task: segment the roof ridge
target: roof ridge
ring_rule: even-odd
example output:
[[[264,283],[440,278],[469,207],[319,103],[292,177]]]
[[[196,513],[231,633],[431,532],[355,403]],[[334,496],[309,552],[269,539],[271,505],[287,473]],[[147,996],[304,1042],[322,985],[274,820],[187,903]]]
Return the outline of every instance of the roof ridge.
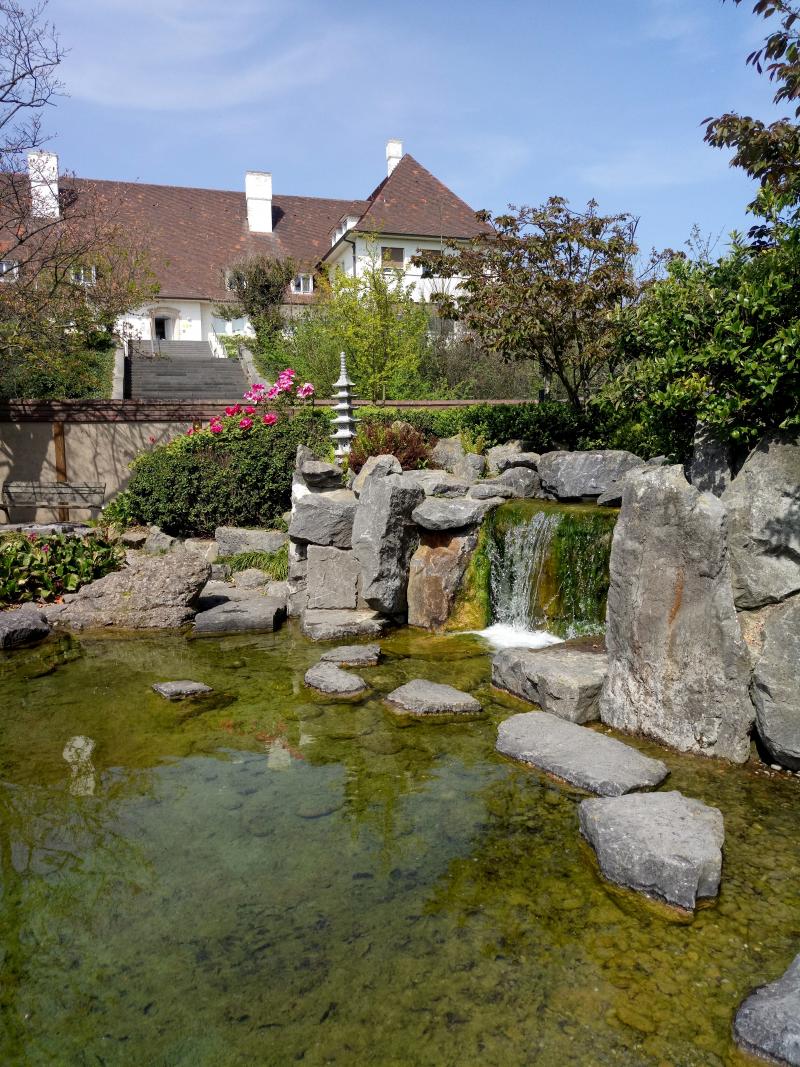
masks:
[[[121,185],[142,188],[169,189],[188,192],[220,193],[244,197],[246,196],[245,190],[226,189],[213,187],[181,185],[169,183],[147,182],[138,180],[92,178],[76,175],[67,175],[59,179],[65,184],[76,181],[107,185]],[[326,201],[346,204],[361,203],[367,203],[362,197],[337,197],[278,192],[273,193],[273,197],[291,197],[296,199]]]

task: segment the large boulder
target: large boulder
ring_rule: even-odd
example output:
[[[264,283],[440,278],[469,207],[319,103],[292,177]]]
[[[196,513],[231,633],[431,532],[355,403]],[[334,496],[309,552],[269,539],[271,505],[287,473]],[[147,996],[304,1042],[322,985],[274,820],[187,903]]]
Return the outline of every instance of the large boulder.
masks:
[[[308,608],[354,609],[357,605],[359,568],[352,551],[328,546],[308,545],[306,585],[308,597],[307,604]]]
[[[267,633],[278,629],[286,614],[285,605],[282,601],[265,596],[260,595],[244,599],[227,600],[196,614],[192,633],[196,636],[204,636],[245,633]]]
[[[540,477],[538,473],[525,466],[507,468],[499,477],[491,480],[491,484],[497,485],[501,484],[510,488],[514,497],[522,499],[538,498],[543,496]]]
[[[220,557],[231,556],[247,552],[256,552],[273,553],[279,550],[287,541],[287,534],[283,531],[220,526],[215,530],[214,537],[217,544]]]
[[[500,498],[491,498],[487,500],[476,500],[472,498],[458,498],[448,499],[428,497],[414,509],[412,516],[414,522],[427,531],[437,531],[461,529],[479,524],[487,512],[493,507],[503,502]]]
[[[210,575],[210,564],[196,554],[180,548],[159,556],[150,556],[132,552],[128,554],[126,566],[85,586],[76,593],[65,595],[63,604],[50,606],[48,616],[54,625],[79,630],[114,626],[123,629],[168,629],[182,626],[194,617],[198,598]]]
[[[506,461],[510,458],[530,451],[531,443],[524,440],[510,440],[509,442],[491,447],[486,452],[487,470],[490,475],[499,473],[507,467]]]
[[[455,466],[466,454],[462,444],[460,433],[451,437],[440,439],[431,450],[430,458],[432,466],[452,472]]]
[[[692,457],[687,470],[687,478],[700,492],[710,492],[720,497],[731,481],[732,473],[729,448],[703,423],[698,423],[695,429]]]
[[[536,471],[541,457],[539,453],[529,451],[511,452],[497,461],[498,474],[515,467],[524,467]]]
[[[361,495],[353,527],[353,552],[360,569],[362,598],[372,609],[392,615],[404,612],[407,604],[406,593],[410,560],[419,542],[419,533],[411,517],[414,510],[425,498],[423,489],[419,485],[395,474],[380,478],[368,479]]]
[[[368,457],[358,474],[356,475],[351,487],[354,493],[359,496],[369,478],[376,477],[385,477],[390,474],[402,474],[402,468],[400,462],[393,454],[382,454]]]
[[[471,556],[477,544],[477,529],[461,534],[439,534],[427,533],[423,535],[422,542],[411,559],[407,592],[409,625],[434,630],[441,628],[446,623]]]
[[[307,491],[295,499],[289,529],[289,535],[294,541],[346,549],[351,548],[353,527],[358,502],[353,491],[341,489],[328,492],[314,493]]]
[[[420,485],[424,491],[426,496],[445,497],[463,497],[469,489],[469,483],[446,471],[424,469],[403,472],[403,479]]]
[[[602,873],[609,881],[628,887],[686,910],[694,910],[698,898],[710,898],[717,894],[721,876],[724,833],[723,817],[719,810],[676,791],[584,800],[579,807],[580,830],[595,851]]]
[[[32,644],[43,640],[49,635],[51,628],[47,618],[41,610],[32,604],[25,604],[17,608],[0,611],[0,649],[8,649]]]
[[[621,511],[612,542],[606,640],[610,669],[600,697],[601,720],[617,729],[647,735],[677,749],[742,762],[748,759],[754,711],[748,693],[750,674],[749,655],[739,627],[731,590],[727,548],[725,507],[715,496],[698,492],[686,482],[681,466],[644,469],[627,477]]]
[[[550,774],[580,789],[606,796],[619,796],[636,789],[654,788],[668,775],[668,769],[662,762],[645,756],[632,747],[613,738],[545,712],[530,712],[513,715],[499,725],[496,746],[498,752]]]
[[[476,453],[467,453],[454,465],[452,473],[455,477],[471,485],[484,474],[486,467],[486,461],[484,456]]]
[[[600,496],[628,470],[642,465],[643,461],[632,453],[621,450],[566,451],[547,452],[540,456],[537,467],[543,489],[562,500],[576,500]]]
[[[721,496],[728,515],[732,577],[735,601],[738,608],[752,608],[783,600],[800,589],[800,440],[796,432],[766,436],[748,457],[739,473]]]
[[[759,736],[772,761],[794,771],[800,771],[800,596],[794,598],[772,610],[765,624],[763,651],[755,666],[752,685],[752,695],[756,710],[756,725]]]
[[[303,457],[299,463],[298,470],[303,480],[308,487],[317,491],[329,491],[342,488],[342,470],[337,465],[316,459],[311,459]]]
[[[561,646],[545,650],[505,649],[494,655],[492,662],[492,683],[499,688],[539,705],[543,710],[571,722],[584,723],[599,718],[599,694],[607,672],[607,659],[605,655]]]
[[[755,990],[741,1005],[735,1017],[733,1028],[736,1042],[748,1052],[774,1063],[800,1067],[800,953],[780,978]]]

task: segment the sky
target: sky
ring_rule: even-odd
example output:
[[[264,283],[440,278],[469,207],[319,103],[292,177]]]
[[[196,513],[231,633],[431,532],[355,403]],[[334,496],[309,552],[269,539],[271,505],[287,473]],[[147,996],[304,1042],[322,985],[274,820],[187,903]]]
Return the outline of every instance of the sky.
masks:
[[[397,137],[411,154],[475,208],[503,211],[508,204],[539,204],[552,194],[566,197],[575,208],[594,198],[604,213],[629,212],[638,218],[641,247],[682,248],[694,224],[724,247],[729,231],[750,225],[744,207],[752,195],[751,182],[728,166],[728,154],[703,144],[702,119],[732,110],[770,120],[776,117],[770,83],[745,64],[745,57],[764,37],[768,23],[752,14],[749,0],[739,5],[711,0],[261,0],[50,0],[48,11],[68,52],[59,72],[67,94],[47,114],[46,127],[63,169],[88,177],[243,190],[245,170],[272,171],[275,193],[362,199],[385,177],[385,141]]]

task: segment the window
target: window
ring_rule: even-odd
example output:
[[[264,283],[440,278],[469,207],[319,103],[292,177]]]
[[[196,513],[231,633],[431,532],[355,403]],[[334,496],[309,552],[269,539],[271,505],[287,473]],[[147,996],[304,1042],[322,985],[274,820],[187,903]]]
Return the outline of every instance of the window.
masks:
[[[384,270],[403,270],[404,264],[404,251],[402,247],[397,247],[381,246],[381,262]]]
[[[313,276],[309,274],[298,274],[293,280],[291,286],[293,294],[311,294],[313,291]]]
[[[18,261],[8,259],[6,260],[0,260],[0,280],[4,281],[11,280],[16,280],[19,274],[19,265]]]
[[[81,266],[72,268],[72,279],[75,284],[88,286],[96,283],[97,279],[97,268],[94,264],[90,266]]]

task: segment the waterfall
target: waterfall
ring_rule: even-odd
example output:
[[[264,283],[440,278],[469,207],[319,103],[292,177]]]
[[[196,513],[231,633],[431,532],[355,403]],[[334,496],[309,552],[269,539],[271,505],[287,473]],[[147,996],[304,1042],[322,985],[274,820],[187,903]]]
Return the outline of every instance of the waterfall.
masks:
[[[501,538],[491,539],[488,548],[490,567],[490,593],[493,622],[521,630],[532,630],[541,627],[542,620],[534,617],[539,601],[543,573],[553,535],[563,518],[559,513],[538,511],[526,522],[509,527]]]

